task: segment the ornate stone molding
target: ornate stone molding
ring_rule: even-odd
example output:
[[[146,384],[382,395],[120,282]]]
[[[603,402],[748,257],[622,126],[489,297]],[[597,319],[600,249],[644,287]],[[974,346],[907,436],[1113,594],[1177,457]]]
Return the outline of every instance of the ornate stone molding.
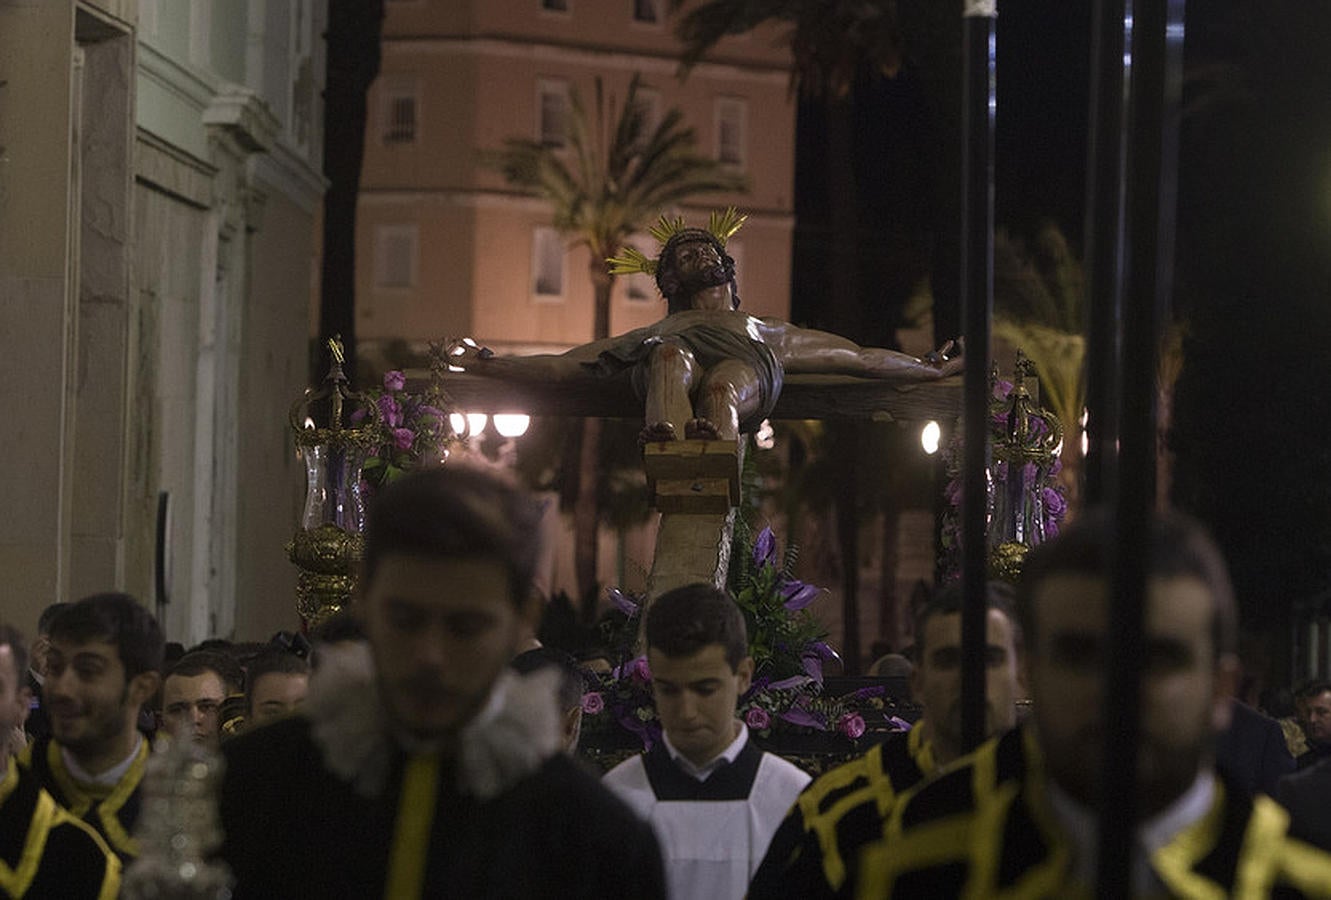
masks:
[[[203,111],[202,120],[206,126],[225,131],[243,151],[251,153],[267,153],[274,144],[281,129],[280,123],[257,93],[240,85],[226,84]]]

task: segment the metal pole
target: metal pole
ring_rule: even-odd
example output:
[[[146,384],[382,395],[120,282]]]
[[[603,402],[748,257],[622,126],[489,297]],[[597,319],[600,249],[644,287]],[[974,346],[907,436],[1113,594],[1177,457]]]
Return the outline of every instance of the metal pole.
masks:
[[[1097,897],[1105,898],[1129,897],[1132,889],[1130,874],[1138,809],[1136,751],[1139,738],[1140,685],[1150,520],[1155,506],[1156,376],[1160,325],[1171,291],[1178,113],[1181,88],[1183,0],[1131,0],[1132,31],[1127,40],[1132,62],[1132,86],[1129,94],[1126,194],[1128,249],[1127,279],[1122,324],[1119,459],[1115,508],[1116,539],[1111,588],[1108,666],[1104,710],[1118,725],[1105,733],[1103,794],[1100,800],[1100,837]]]
[[[1119,324],[1121,315],[1124,268],[1123,248],[1126,126],[1125,114],[1131,69],[1125,54],[1125,0],[1095,0],[1093,11],[1089,149],[1084,258],[1086,262],[1089,318],[1089,337],[1086,362],[1088,423],[1087,427],[1088,451],[1083,469],[1085,505],[1099,505],[1115,493],[1118,431],[1117,399],[1120,391]]]
[[[995,0],[965,0],[963,26],[963,86],[961,248],[962,266],[961,289],[966,356],[963,390],[963,433],[962,569],[964,598],[962,621],[962,734],[964,750],[975,749],[985,738],[985,677],[987,545],[986,538],[990,347],[993,285],[993,145],[995,97]]]

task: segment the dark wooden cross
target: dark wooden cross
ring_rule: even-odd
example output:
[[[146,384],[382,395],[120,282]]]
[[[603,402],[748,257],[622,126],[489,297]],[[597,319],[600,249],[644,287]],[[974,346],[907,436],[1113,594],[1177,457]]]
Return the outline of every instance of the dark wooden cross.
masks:
[[[742,442],[681,440],[648,444],[643,453],[653,504],[662,514],[648,586],[648,599],[677,586],[702,580],[724,587],[728,565],[735,510],[739,497],[739,473]],[[582,371],[555,379],[534,379],[520,365],[499,357],[486,361],[484,374],[449,372],[440,377],[441,386],[459,410],[493,413],[518,413],[559,416],[642,419],[643,403],[634,393],[627,371],[611,378]],[[770,418],[807,420],[850,419],[882,421],[953,421],[960,415],[962,378],[955,376],[937,381],[906,385],[859,377],[828,375],[789,375]],[[420,379],[413,389],[425,387]]]

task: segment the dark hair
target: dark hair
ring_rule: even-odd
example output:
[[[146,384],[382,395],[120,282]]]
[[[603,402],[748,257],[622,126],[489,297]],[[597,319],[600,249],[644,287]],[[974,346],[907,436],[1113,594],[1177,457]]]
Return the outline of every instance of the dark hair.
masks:
[[[571,655],[559,649],[543,646],[526,651],[513,659],[509,666],[518,673],[525,674],[542,669],[554,669],[560,673],[560,681],[557,697],[561,710],[567,711],[580,704],[583,695],[587,689],[584,670],[579,667]]]
[[[384,558],[395,553],[432,558],[493,558],[508,571],[511,600],[519,606],[528,598],[539,546],[538,533],[541,507],[524,492],[488,473],[456,465],[414,472],[393,482],[376,497],[369,515],[364,555],[364,585],[371,584]]]
[[[237,661],[230,654],[217,650],[205,650],[193,650],[182,657],[166,671],[164,679],[176,675],[187,677],[195,677],[210,672],[215,673],[223,683],[224,691],[228,694],[236,693],[243,687],[245,677],[244,672]]]
[[[11,654],[14,660],[15,670],[16,687],[21,688],[26,682],[24,677],[28,666],[28,650],[26,642],[21,632],[13,626],[0,622],[0,647],[7,645],[11,648]]]
[[[965,604],[963,588],[960,584],[946,586],[939,590],[917,610],[914,619],[914,657],[917,663],[923,663],[925,648],[923,643],[928,621],[936,616],[962,613]],[[985,584],[986,610],[997,610],[1005,616],[1011,625],[1014,646],[1020,654],[1023,646],[1022,628],[1016,616],[1013,588],[1005,582],[990,581]]]
[[[260,677],[267,674],[308,675],[310,671],[310,664],[305,658],[281,647],[272,647],[257,655],[250,663],[245,673],[246,710],[252,713],[252,692]]]
[[[1225,562],[1219,550],[1201,524],[1177,512],[1153,513],[1149,526],[1147,569],[1148,578],[1192,577],[1201,581],[1207,588],[1213,603],[1212,634],[1213,650],[1216,655],[1235,652],[1237,644],[1237,615],[1232,587]],[[1034,635],[1037,627],[1033,599],[1038,587],[1051,576],[1069,574],[1106,578],[1115,535],[1107,511],[1093,510],[1085,513],[1056,537],[1034,548],[1024,562],[1017,592],[1019,612],[1028,635]]]
[[[644,626],[647,646],[673,658],[692,656],[708,645],[721,644],[724,648],[727,662],[734,671],[748,654],[745,620],[738,606],[724,591],[704,582],[671,589],[649,603]]]
[[[1261,711],[1273,718],[1280,719],[1294,716],[1296,712],[1293,693],[1286,687],[1268,687],[1261,692],[1258,705]]]
[[[39,617],[37,625],[37,635],[49,635],[49,632],[51,623],[58,614],[71,605],[67,602],[57,602],[47,606],[42,612]]]
[[[108,592],[93,595],[79,600],[57,614],[50,624],[49,637],[81,643],[100,641],[115,645],[127,679],[149,671],[161,671],[164,649],[163,633],[155,618],[129,594]]]
[[[1295,697],[1300,700],[1309,700],[1318,696],[1323,693],[1331,690],[1331,682],[1320,678],[1316,678],[1305,682],[1299,686],[1295,692]]]
[[[708,230],[697,228],[685,228],[670,237],[659,255],[655,279],[658,288],[667,301],[667,313],[672,314],[689,308],[688,304],[691,294],[685,294],[685,286],[677,271],[676,252],[681,245],[700,242],[709,243],[715,248],[721,261],[721,271],[714,273],[717,284],[729,282],[731,288],[733,308],[739,308],[740,302],[736,281],[734,259],[726,253],[724,244]]]

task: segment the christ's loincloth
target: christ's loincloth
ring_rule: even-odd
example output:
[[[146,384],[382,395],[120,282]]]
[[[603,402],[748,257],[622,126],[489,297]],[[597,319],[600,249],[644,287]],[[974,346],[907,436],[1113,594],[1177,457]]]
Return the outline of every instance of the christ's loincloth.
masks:
[[[784,374],[783,366],[767,344],[723,328],[702,324],[672,334],[652,336],[641,340],[628,339],[601,354],[596,361],[587,364],[600,374],[613,375],[630,367],[634,390],[640,399],[645,399],[647,391],[648,360],[653,350],[665,342],[674,341],[688,348],[704,372],[724,360],[736,360],[748,366],[757,376],[760,402],[756,411],[739,422],[740,430],[745,433],[755,431],[775,406],[782,387]]]

